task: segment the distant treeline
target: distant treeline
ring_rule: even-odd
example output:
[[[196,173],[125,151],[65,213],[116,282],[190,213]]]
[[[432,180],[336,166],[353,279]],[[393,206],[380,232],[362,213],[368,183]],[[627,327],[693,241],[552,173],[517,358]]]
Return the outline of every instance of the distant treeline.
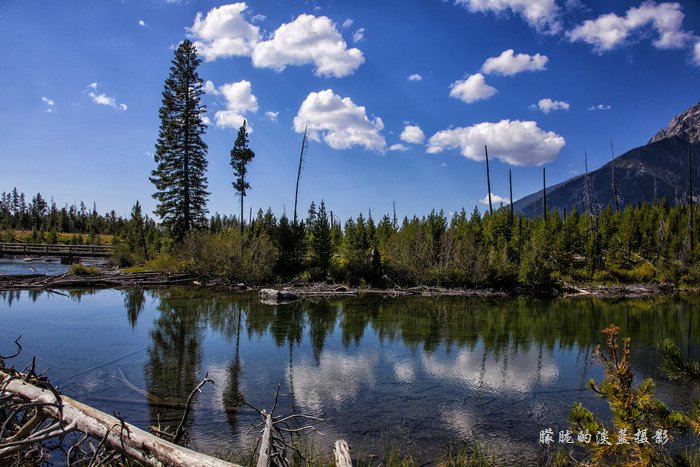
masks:
[[[528,218],[503,207],[492,213],[462,210],[449,217],[442,211],[433,211],[428,216],[399,219],[385,215],[377,221],[370,215],[361,214],[342,223],[336,218],[331,219],[323,201],[318,206],[312,202],[306,218],[295,223],[284,215],[278,219],[271,210],[262,211],[241,230],[236,216],[211,216],[209,223],[189,232],[181,243],[176,243],[166,231],[142,213],[140,204],[136,202],[128,219],[87,209],[84,204],[62,207],[46,203],[39,193],[29,202],[15,189],[0,198],[0,224],[7,238],[13,229],[32,230],[34,240],[48,242],[52,232],[87,234],[95,238],[101,234],[114,235],[112,242],[117,246],[115,261],[124,266],[144,264],[149,268],[223,277],[245,283],[268,283],[302,276],[311,279],[384,287],[417,285],[514,287],[543,288],[558,280],[605,283],[643,283],[655,281],[696,284],[700,278],[699,235],[694,234],[693,225],[700,225],[700,215],[695,209],[691,220],[689,206],[669,206],[666,200],[634,206],[617,211],[609,206],[598,214],[581,213],[575,208],[564,215],[555,211],[544,217]]]

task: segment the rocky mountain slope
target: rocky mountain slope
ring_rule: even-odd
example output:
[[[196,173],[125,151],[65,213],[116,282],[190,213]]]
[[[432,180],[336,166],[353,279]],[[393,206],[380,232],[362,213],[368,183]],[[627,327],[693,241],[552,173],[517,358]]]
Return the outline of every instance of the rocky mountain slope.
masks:
[[[631,150],[596,170],[589,173],[589,178],[592,209],[604,209],[609,203],[614,209],[615,204],[612,183],[612,173],[614,168],[618,194],[618,204],[622,210],[627,204],[636,205],[665,197],[669,203],[676,204],[686,199],[688,186],[688,134],[690,134],[694,193],[695,200],[700,186],[700,107],[699,102],[674,118],[666,128],[662,129],[645,145]],[[555,186],[547,187],[547,205],[550,211],[557,209],[561,214],[565,208],[568,212],[576,205],[579,211],[588,211],[588,200],[585,175],[579,175]],[[528,216],[542,214],[542,190],[514,202],[514,210]]]

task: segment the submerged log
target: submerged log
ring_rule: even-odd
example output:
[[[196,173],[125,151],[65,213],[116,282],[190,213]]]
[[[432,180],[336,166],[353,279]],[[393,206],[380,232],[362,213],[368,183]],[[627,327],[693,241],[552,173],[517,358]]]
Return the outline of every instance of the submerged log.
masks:
[[[147,466],[157,466],[168,465],[226,467],[236,465],[177,445],[157,437],[117,418],[70,398],[36,386],[0,370],[0,394],[15,394],[42,406],[46,415],[58,421],[61,427],[54,436],[77,430],[99,440],[110,449],[123,454]],[[3,450],[0,450],[0,460],[3,456]]]

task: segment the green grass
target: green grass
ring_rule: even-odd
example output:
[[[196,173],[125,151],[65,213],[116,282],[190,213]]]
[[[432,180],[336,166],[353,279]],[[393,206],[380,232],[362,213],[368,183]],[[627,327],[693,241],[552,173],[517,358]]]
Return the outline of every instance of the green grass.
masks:
[[[84,276],[90,276],[99,275],[102,273],[100,269],[94,266],[86,266],[80,263],[75,263],[70,266],[68,273],[69,275]]]

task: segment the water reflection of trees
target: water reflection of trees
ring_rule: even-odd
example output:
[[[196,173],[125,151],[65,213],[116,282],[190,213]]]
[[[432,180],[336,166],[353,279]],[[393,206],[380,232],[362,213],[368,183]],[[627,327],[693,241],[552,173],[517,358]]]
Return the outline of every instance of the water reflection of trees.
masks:
[[[200,290],[180,291],[159,291],[161,315],[153,332],[154,349],[178,348],[190,346],[197,351],[201,335],[201,328],[206,326],[230,340],[236,337],[235,357],[229,366],[230,381],[234,381],[241,368],[237,362],[241,331],[248,337],[270,335],[277,347],[288,346],[293,361],[293,349],[300,344],[306,332],[317,364],[328,339],[338,328],[343,346],[359,346],[367,330],[371,329],[381,342],[399,342],[415,351],[419,349],[429,355],[442,348],[448,353],[456,349],[473,350],[478,347],[498,360],[508,361],[508,356],[533,351],[577,350],[581,358],[588,358],[590,351],[600,340],[600,330],[614,323],[622,328],[622,332],[634,337],[633,344],[636,348],[655,349],[658,340],[668,337],[688,349],[698,332],[698,319],[693,319],[692,310],[699,297],[605,300],[590,298],[576,298],[555,300],[466,298],[462,297],[368,297],[307,301],[275,306],[262,304],[254,294],[242,295]],[[143,302],[136,296],[125,300],[130,317],[132,308]],[[640,358],[652,361],[645,351]],[[189,362],[183,355],[174,358]],[[177,331],[178,322],[185,327]]]
[[[158,309],[160,313],[151,332],[152,345],[148,348],[148,359],[144,368],[147,392],[156,398],[150,401],[149,408],[150,419],[153,426],[176,426],[182,414],[182,406],[191,392],[198,382],[202,355],[201,346],[204,334],[200,307],[192,306],[193,291],[186,289],[170,289],[156,293],[159,299]],[[194,415],[188,419],[188,427],[193,423]]]

